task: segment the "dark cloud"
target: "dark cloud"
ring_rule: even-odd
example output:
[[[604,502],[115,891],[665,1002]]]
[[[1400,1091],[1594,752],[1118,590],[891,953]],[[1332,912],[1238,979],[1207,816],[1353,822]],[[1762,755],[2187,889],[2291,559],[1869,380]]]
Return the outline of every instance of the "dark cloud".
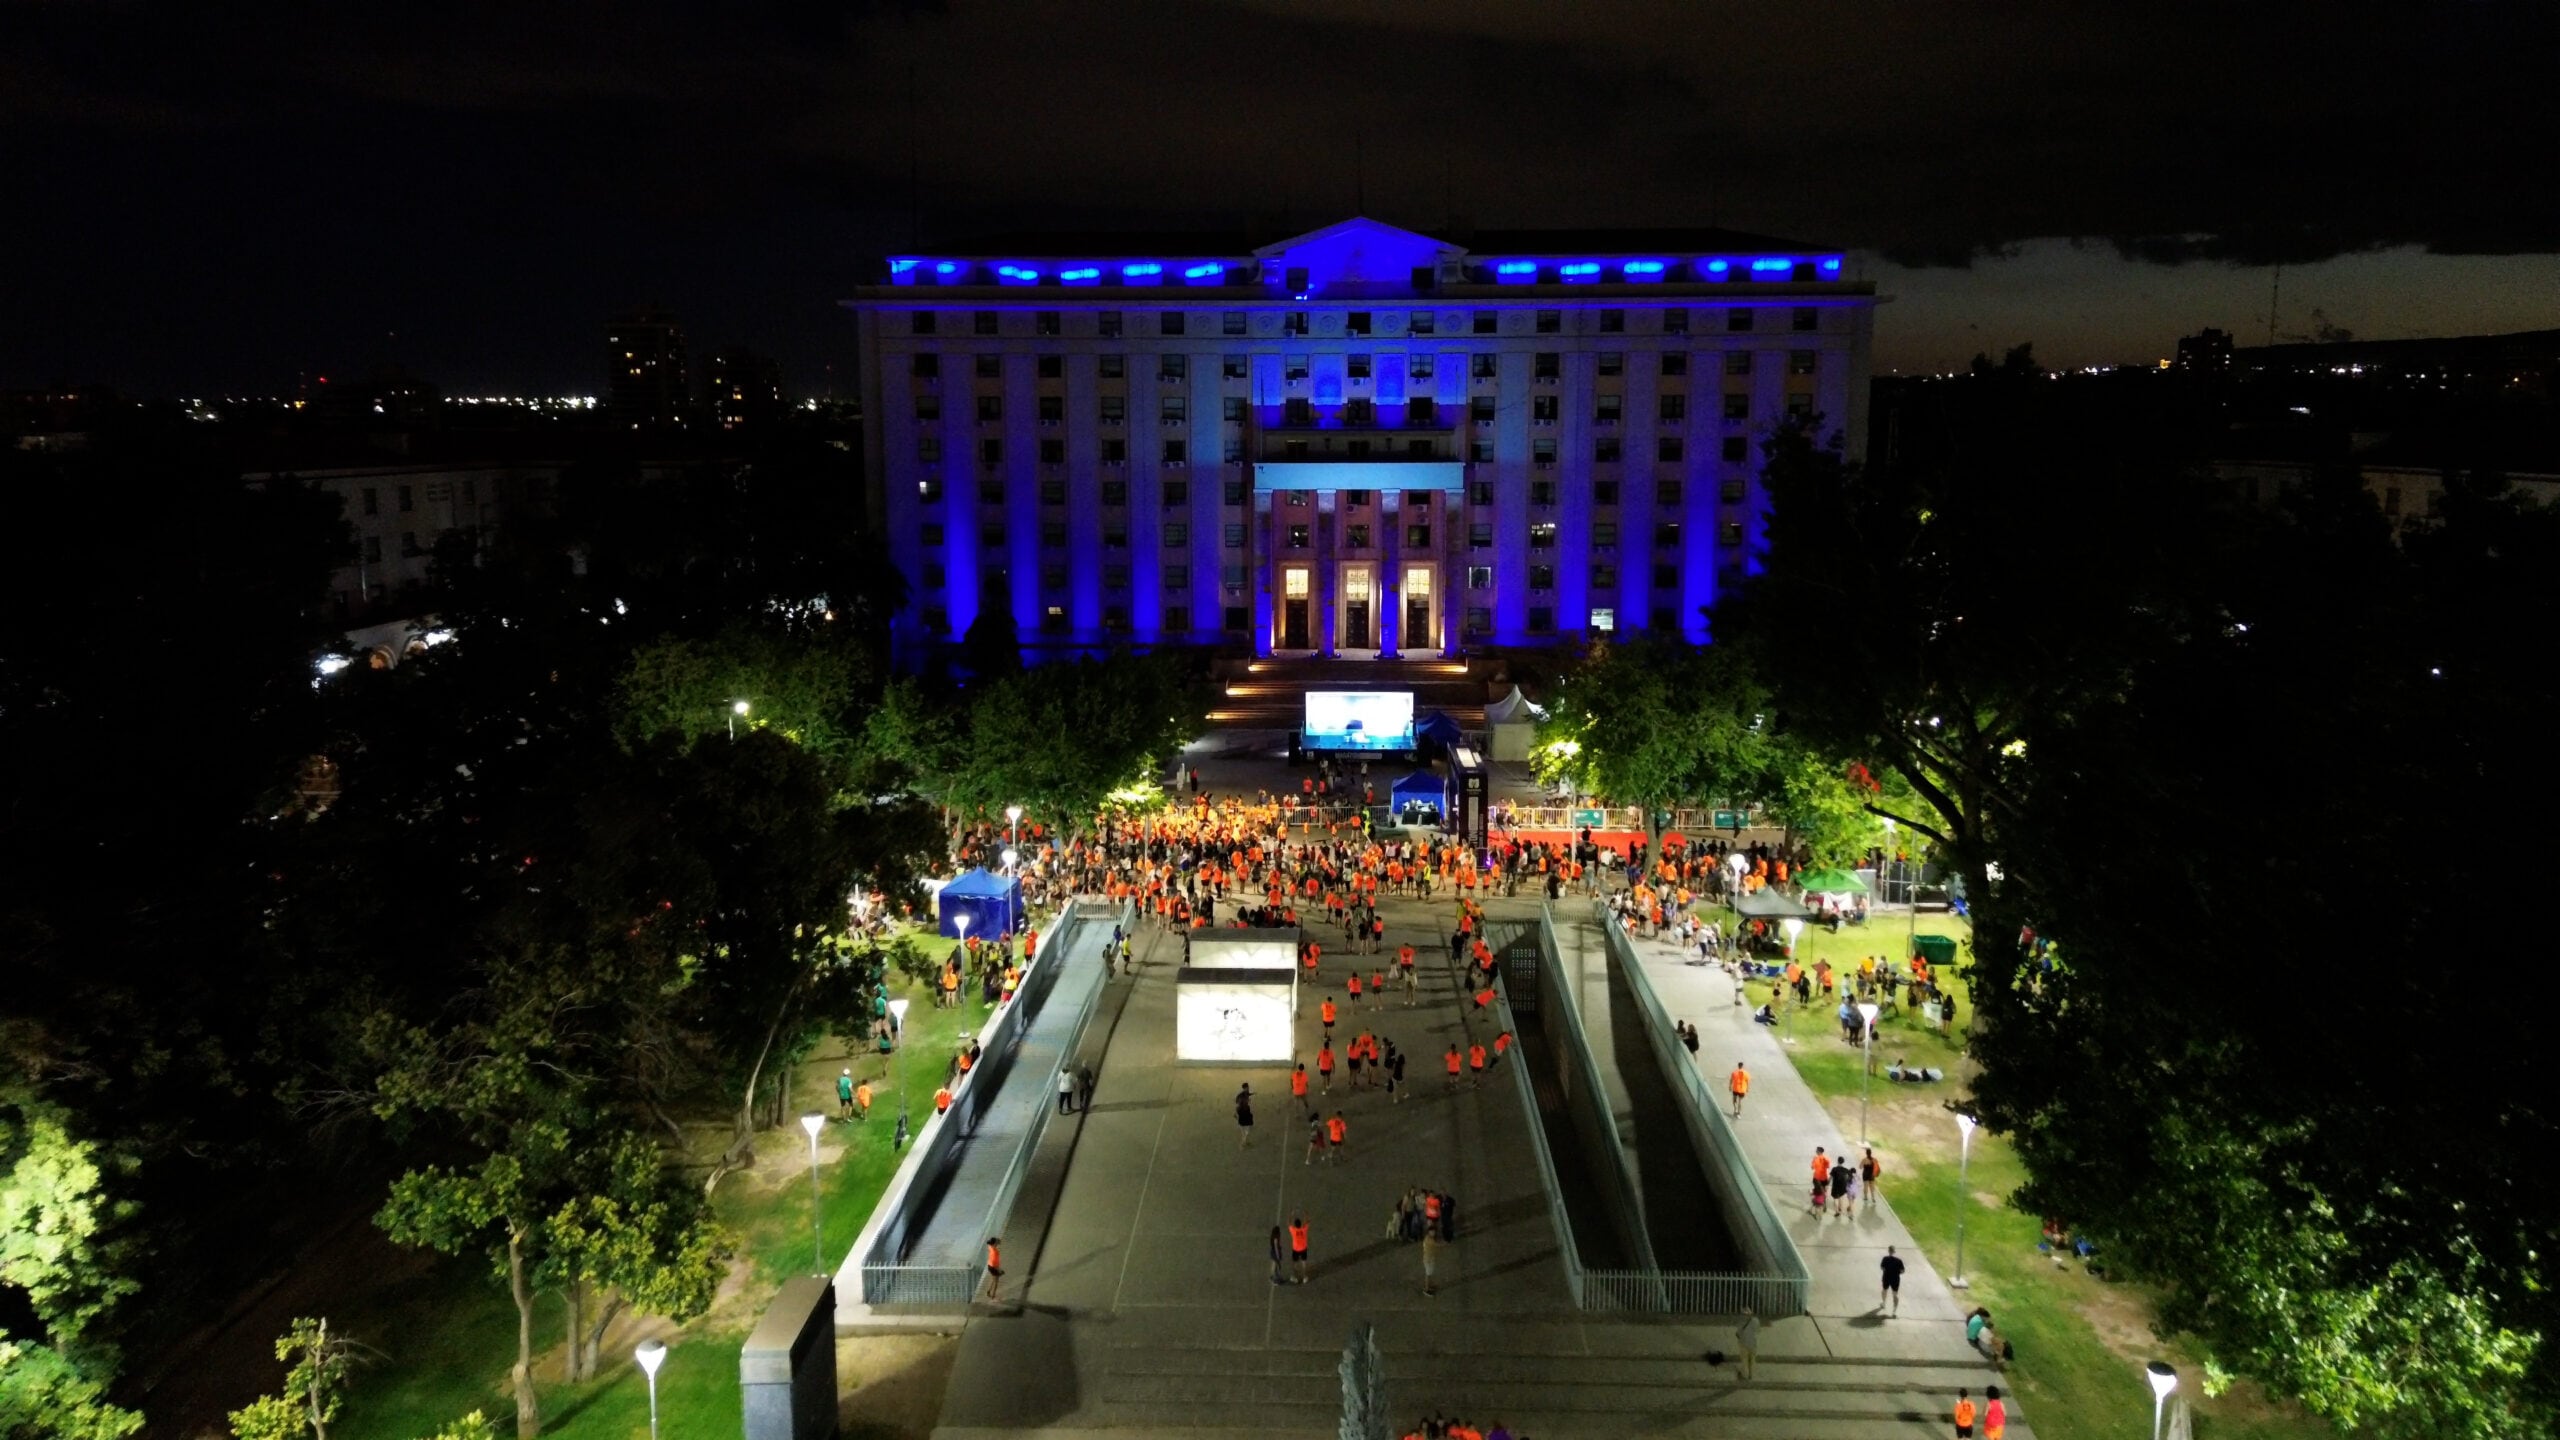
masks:
[[[2038,236],[2081,237],[2143,264],[2300,262],[2392,245],[2486,255],[2560,251],[2560,192],[2546,182],[2560,121],[2547,93],[2560,27],[2546,5],[1907,3],[1772,4],[1139,0],[1070,4],[460,3],[432,6],[258,6],[254,26],[228,6],[17,4],[0,13],[0,149],[24,206],[1,242],[12,272],[58,279],[8,302],[0,371],[17,380],[63,367],[194,381],[239,378],[371,346],[424,363],[461,364],[522,347],[526,381],[583,374],[575,340],[610,306],[653,294],[725,329],[807,357],[839,341],[827,308],[860,253],[938,235],[1027,226],[1302,224],[1366,208],[1422,227],[1721,223],[1872,251],[1910,265],[1965,264]],[[153,343],[175,355],[115,363]]]

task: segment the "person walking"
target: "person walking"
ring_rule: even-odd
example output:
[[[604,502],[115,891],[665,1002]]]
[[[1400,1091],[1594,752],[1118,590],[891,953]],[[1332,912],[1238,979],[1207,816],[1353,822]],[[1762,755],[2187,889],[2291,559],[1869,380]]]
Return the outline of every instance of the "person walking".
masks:
[[[1999,1385],[1986,1386],[1986,1400],[1983,1419],[1983,1440],[2004,1440],[2007,1415]]]
[[[1756,1369],[1756,1354],[1760,1323],[1753,1308],[1745,1306],[1737,1325],[1736,1338],[1740,1379],[1748,1381],[1754,1378]]]
[[[1830,1166],[1829,1180],[1830,1194],[1829,1214],[1836,1217],[1843,1213],[1849,1202],[1848,1198],[1854,1175],[1854,1167],[1844,1159]]]
[[[1341,1111],[1337,1110],[1335,1114],[1326,1124],[1326,1157],[1329,1163],[1338,1163],[1347,1140],[1347,1123]]]
[[[1249,1148],[1254,1120],[1251,1102],[1251,1093],[1249,1084],[1241,1087],[1234,1101],[1235,1114],[1240,1133],[1240,1149]]]
[[[1318,1067],[1321,1093],[1330,1094],[1330,1083],[1335,1067],[1335,1053],[1328,1039],[1321,1044],[1318,1056]]]
[[[1284,1232],[1281,1226],[1275,1225],[1270,1229],[1269,1242],[1269,1254],[1271,1265],[1270,1282],[1276,1286],[1285,1283],[1284,1266],[1288,1257]]]
[[[1811,1162],[1812,1187],[1810,1213],[1822,1214],[1829,1194],[1831,1163],[1824,1148],[1817,1147]]]
[[[1900,1286],[1906,1265],[1898,1256],[1894,1247],[1888,1246],[1886,1254],[1880,1261],[1881,1285],[1878,1310],[1890,1316],[1898,1316]]]
[[[1095,1074],[1090,1065],[1079,1065],[1076,1072],[1078,1094],[1077,1099],[1077,1107],[1080,1112],[1089,1112],[1095,1083]]]
[[[1881,1172],[1881,1166],[1871,1147],[1864,1149],[1859,1166],[1859,1198],[1863,1208],[1872,1209],[1880,1197],[1878,1185]]]
[[[866,1121],[872,1104],[873,1094],[871,1083],[866,1079],[856,1086],[854,1095],[855,1119]]]
[[[1446,1052],[1445,1061],[1447,1088],[1453,1093],[1457,1087],[1462,1069],[1462,1056],[1458,1047],[1453,1043]]]
[[[1075,1079],[1071,1067],[1062,1066],[1057,1075],[1056,1113],[1062,1115],[1072,1113],[1074,1109],[1075,1091]]]
[[[1427,1297],[1436,1296],[1435,1271],[1438,1248],[1441,1242],[1435,1228],[1426,1228],[1422,1236],[1421,1249],[1423,1280],[1422,1293]]]
[[[1741,1062],[1737,1062],[1730,1077],[1728,1086],[1731,1098],[1731,1117],[1737,1121],[1752,1082],[1746,1068]]]
[[[1977,1408],[1967,1389],[1960,1388],[1952,1410],[1952,1419],[1955,1436],[1960,1440],[1970,1440],[1974,1436]]]
[[[1288,1236],[1295,1275],[1295,1283],[1303,1285],[1308,1280],[1310,1235],[1308,1226],[1302,1215],[1294,1216],[1288,1227]]]
[[[1002,1275],[1000,1237],[990,1236],[986,1240],[985,1259],[985,1272],[982,1296],[988,1303],[997,1303],[1000,1297]]]
[[[1326,1127],[1318,1112],[1311,1110],[1307,1112],[1308,1118],[1308,1150],[1303,1164],[1310,1165],[1326,1144]]]
[[[855,1085],[850,1068],[845,1068],[837,1080],[837,1092],[839,1099],[839,1119],[850,1118],[854,1110],[854,1097]]]

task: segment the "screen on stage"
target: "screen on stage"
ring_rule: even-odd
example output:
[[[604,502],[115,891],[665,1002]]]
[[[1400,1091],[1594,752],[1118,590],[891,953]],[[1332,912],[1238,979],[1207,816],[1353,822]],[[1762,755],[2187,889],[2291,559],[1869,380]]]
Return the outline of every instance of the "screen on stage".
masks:
[[[1366,691],[1358,692],[1309,691],[1305,695],[1305,717],[1301,744],[1308,750],[1401,751],[1414,749],[1414,698],[1411,692]]]

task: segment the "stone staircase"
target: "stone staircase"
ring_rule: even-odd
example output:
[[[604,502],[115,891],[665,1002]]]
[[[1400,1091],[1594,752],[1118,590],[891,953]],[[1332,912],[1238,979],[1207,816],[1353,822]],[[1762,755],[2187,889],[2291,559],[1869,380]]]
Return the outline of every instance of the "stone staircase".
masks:
[[[1960,1386],[1979,1396],[1997,1378],[1981,1366],[1952,1360],[1852,1360],[1830,1357],[1762,1358],[1753,1381],[1740,1382],[1733,1364],[1706,1365],[1703,1345],[1694,1354],[1558,1354],[1498,1349],[1386,1350],[1387,1395],[1399,1428],[1433,1409],[1543,1440],[1639,1435],[1721,1440],[1918,1440],[1952,1433],[1948,1416]],[[1111,1345],[1071,1413],[1039,1432],[1046,1436],[1153,1434],[1227,1440],[1240,1436],[1333,1436],[1341,1409],[1340,1350],[1193,1346],[1158,1338],[1144,1345]],[[943,1427],[936,1440],[986,1440],[1002,1432]],[[2010,1435],[2030,1440],[2022,1418],[2013,1420]]]
[[[1221,694],[1209,717],[1213,729],[1294,730],[1303,718],[1303,695],[1310,690],[1409,690],[1414,693],[1416,719],[1437,709],[1465,730],[1482,729],[1486,705],[1502,672],[1498,661],[1429,657],[1388,660],[1291,657],[1221,661],[1216,672]]]

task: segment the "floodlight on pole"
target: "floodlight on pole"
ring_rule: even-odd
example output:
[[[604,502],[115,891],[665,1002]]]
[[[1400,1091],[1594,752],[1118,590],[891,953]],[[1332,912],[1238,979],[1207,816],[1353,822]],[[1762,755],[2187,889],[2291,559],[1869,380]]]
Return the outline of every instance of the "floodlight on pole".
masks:
[[[1009,876],[1015,872],[1018,860],[1018,850],[1009,847],[1002,854],[1002,860]]]
[[[1960,1131],[1959,1189],[1954,1274],[1948,1282],[1951,1289],[1969,1289],[1969,1284],[1963,1272],[1964,1222],[1969,1199],[1967,1176],[1968,1172],[1970,1139],[1978,1123],[1974,1116],[1960,1111],[1954,1115]]]
[[[2161,1440],[2165,1403],[2178,1384],[2178,1376],[2174,1368],[2164,1362],[2152,1361],[2146,1366],[2146,1378],[2155,1397],[2153,1440]]]
[[[814,1274],[825,1274],[822,1220],[822,1194],[820,1178],[818,1139],[827,1119],[822,1112],[812,1111],[800,1116],[800,1122],[809,1139],[812,1194]]]
[[[728,737],[734,741],[736,719],[748,716],[750,712],[750,704],[747,700],[741,699],[733,702],[729,708],[728,729]]]
[[[1018,847],[1019,835],[1019,821],[1024,811],[1022,805],[1007,806],[1005,813],[1009,823],[1011,843]]]
[[[1876,1002],[1868,1001],[1857,1004],[1856,1011],[1862,1018],[1862,1040],[1863,1058],[1861,1098],[1861,1145],[1868,1143],[1868,1095],[1873,1071],[1872,1046],[1880,1006]]]
[[[667,1355],[668,1347],[662,1339],[651,1338],[641,1342],[635,1347],[634,1358],[646,1377],[649,1397],[651,1438],[658,1440],[658,1411],[655,1387],[656,1377]]]

